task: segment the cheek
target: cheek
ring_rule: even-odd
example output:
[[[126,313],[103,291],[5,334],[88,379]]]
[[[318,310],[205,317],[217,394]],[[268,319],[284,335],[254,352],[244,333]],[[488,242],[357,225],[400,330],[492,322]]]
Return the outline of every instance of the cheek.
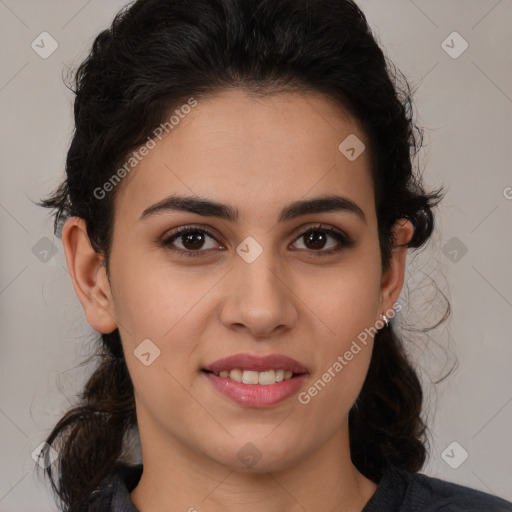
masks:
[[[318,440],[332,435],[344,423],[363,386],[369,368],[373,346],[373,338],[371,333],[364,330],[368,324],[369,315],[365,315],[357,309],[358,316],[352,316],[349,307],[336,318],[332,318],[335,335],[320,339],[318,345],[318,364],[316,370],[303,389],[297,396],[300,417],[304,418],[304,422],[297,422],[298,427],[305,438],[313,431]]]
[[[342,269],[338,269],[311,297],[313,305],[311,315],[316,318],[323,334],[317,338],[315,342],[318,367],[301,403],[310,404],[314,407],[336,407],[340,415],[348,412],[360,391],[369,367],[373,345],[373,337],[376,333],[379,304],[380,267],[373,261],[361,260],[360,264],[349,265]]]
[[[345,265],[339,267],[321,278],[303,280],[302,296],[309,297],[307,301],[313,315],[322,320],[325,327],[326,341],[331,345],[330,339],[340,348],[339,343],[343,346],[367,328],[374,326],[379,313],[381,271],[377,261],[371,260],[365,260],[357,256]]]
[[[193,362],[198,359],[195,354],[204,324],[209,315],[208,302],[205,297],[218,279],[210,275],[191,280],[189,273],[181,272],[154,263],[144,265],[133,255],[121,261],[117,261],[116,274],[112,275],[115,292],[115,308],[128,368],[133,377],[135,387],[141,389],[165,390],[179,397],[183,392],[177,382],[189,387],[195,376],[196,367]],[[158,391],[152,399],[158,400]]]
[[[197,314],[202,310],[197,305],[205,291],[205,286],[198,283],[197,290],[193,289],[183,276],[166,276],[166,271],[157,271],[154,267],[145,269],[127,261],[125,267],[120,266],[118,276],[119,282],[116,309],[121,325],[120,329],[126,361],[134,386],[136,395],[145,406],[172,421],[172,411],[178,408],[184,411],[190,409],[190,396],[187,392],[195,376],[191,364],[198,337],[194,331],[197,327]]]
[[[177,270],[169,265],[165,266],[157,259],[148,254],[142,255],[132,254],[126,258],[117,260],[112,266],[117,265],[112,276],[115,290],[115,309],[117,317],[129,335],[135,337],[149,337],[162,338],[182,319],[207,292],[210,287],[207,276],[200,277],[191,279],[190,271]]]
[[[337,300],[333,299],[329,305],[329,309],[317,315],[325,319],[329,327],[328,334],[321,338],[317,346],[321,347],[320,364],[318,371],[319,376],[329,387],[338,389],[342,396],[346,393],[351,394],[362,386],[370,361],[376,327],[375,312],[378,306],[378,302],[373,295],[366,293],[347,295],[341,294]]]

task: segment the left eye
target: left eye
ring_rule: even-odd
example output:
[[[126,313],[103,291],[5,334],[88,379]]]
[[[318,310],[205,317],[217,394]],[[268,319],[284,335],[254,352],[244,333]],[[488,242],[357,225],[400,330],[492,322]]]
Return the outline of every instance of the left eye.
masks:
[[[306,240],[305,244],[312,244],[309,248],[314,249],[313,252],[318,252],[322,254],[330,254],[341,251],[345,247],[351,247],[353,244],[352,240],[348,238],[345,234],[334,229],[320,226],[311,228],[301,234],[296,240]],[[334,244],[334,247],[327,250],[322,251],[319,249],[324,249],[326,241],[329,237],[336,240],[337,244]]]
[[[306,249],[310,248],[310,252],[317,256],[327,255],[341,251],[344,248],[350,248],[355,244],[347,235],[342,232],[329,227],[318,226],[310,228],[299,235],[296,240],[302,240]],[[210,232],[205,229],[196,227],[186,226],[176,230],[162,241],[162,245],[170,248],[181,256],[207,256],[206,251],[216,247],[204,248],[205,236],[215,240],[215,238]],[[329,237],[334,239],[338,243],[328,250],[323,250]],[[183,247],[172,248],[178,238]]]

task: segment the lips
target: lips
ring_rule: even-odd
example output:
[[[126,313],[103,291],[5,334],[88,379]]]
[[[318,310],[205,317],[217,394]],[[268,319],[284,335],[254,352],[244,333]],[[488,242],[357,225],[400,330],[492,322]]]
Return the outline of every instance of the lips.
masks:
[[[232,356],[220,359],[204,367],[203,371],[218,373],[222,371],[228,371],[236,369],[261,372],[269,370],[275,370],[282,369],[286,371],[290,371],[296,374],[303,374],[308,373],[308,369],[299,362],[287,356],[280,354],[271,354],[264,356],[257,356],[246,353],[232,355]]]
[[[202,371],[210,384],[221,394],[241,406],[257,408],[274,406],[290,398],[298,392],[308,378],[309,371],[303,364],[287,356],[280,354],[268,354],[264,356],[259,356],[246,353],[242,353],[220,359],[204,367]]]

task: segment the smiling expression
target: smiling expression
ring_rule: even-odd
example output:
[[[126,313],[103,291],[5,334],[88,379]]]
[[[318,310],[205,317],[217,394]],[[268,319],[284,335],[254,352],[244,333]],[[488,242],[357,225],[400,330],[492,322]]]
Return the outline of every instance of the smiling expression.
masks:
[[[109,262],[111,290],[105,303],[112,326],[90,307],[87,320],[104,333],[118,326],[128,367],[133,382],[143,451],[162,458],[164,450],[181,450],[233,467],[243,467],[238,451],[249,443],[259,449],[262,470],[288,467],[341,433],[347,438],[347,416],[363,385],[371,357],[372,338],[307,406],[297,401],[297,393],[308,388],[345,352],[364,329],[375,325],[381,314],[392,306],[401,289],[400,277],[384,289],[369,151],[365,150],[353,161],[339,150],[339,144],[352,134],[368,148],[369,143],[359,124],[337,105],[322,95],[285,93],[255,99],[236,89],[201,98],[195,108],[144,157],[116,192],[113,238]],[[275,384],[238,383],[205,371],[206,366],[234,354],[248,354],[256,357],[281,354],[301,363],[307,372]],[[261,389],[262,402],[243,398],[243,386]],[[143,341],[147,359],[159,353],[150,364],[143,364],[137,350]],[[222,385],[238,389],[241,401],[221,391]],[[259,371],[282,368],[282,361],[273,361]],[[274,399],[286,385],[287,393]]]

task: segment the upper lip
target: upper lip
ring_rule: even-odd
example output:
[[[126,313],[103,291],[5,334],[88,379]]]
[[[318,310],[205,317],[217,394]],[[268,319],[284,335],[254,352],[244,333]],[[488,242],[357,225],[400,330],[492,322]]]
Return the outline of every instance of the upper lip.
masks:
[[[307,373],[308,371],[306,367],[297,361],[287,356],[280,354],[271,354],[263,356],[258,356],[247,353],[242,353],[229,356],[218,360],[204,367],[203,369],[213,372],[228,371],[233,369],[237,369],[253,371],[264,371],[272,369],[276,370],[281,369],[292,371],[294,373]]]

